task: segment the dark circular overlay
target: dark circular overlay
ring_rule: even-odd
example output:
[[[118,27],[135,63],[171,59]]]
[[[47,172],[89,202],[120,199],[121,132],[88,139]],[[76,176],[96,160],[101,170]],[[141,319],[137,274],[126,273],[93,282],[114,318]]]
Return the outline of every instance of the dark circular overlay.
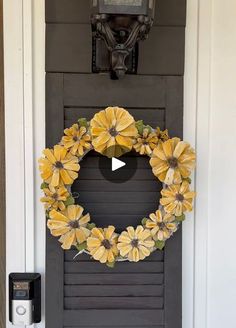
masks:
[[[101,156],[99,159],[99,168],[101,173],[105,179],[111,182],[116,183],[122,183],[127,181],[131,179],[135,173],[137,169],[137,156],[128,149],[123,148],[122,151],[124,151],[125,155],[119,157],[120,161],[124,162],[125,164],[124,166],[114,171],[112,171],[112,157],[118,158],[118,157],[114,156],[112,156],[109,158],[105,156]],[[118,151],[117,153],[117,146],[113,146],[108,148],[107,152],[110,154],[116,154],[120,152]],[[116,147],[116,149],[113,148]]]

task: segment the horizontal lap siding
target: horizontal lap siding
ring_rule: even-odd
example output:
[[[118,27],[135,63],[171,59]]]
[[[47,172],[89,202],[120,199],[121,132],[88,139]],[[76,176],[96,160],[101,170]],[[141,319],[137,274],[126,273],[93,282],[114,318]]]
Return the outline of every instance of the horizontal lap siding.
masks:
[[[89,0],[46,0],[46,23],[78,23],[83,24],[88,23],[89,17],[90,17]],[[155,16],[154,25],[163,26],[185,26],[186,16],[186,0],[157,0],[157,4]]]
[[[46,65],[47,71],[52,72],[62,72],[81,73],[92,72],[92,67],[91,63],[92,57],[92,33],[90,24],[47,24],[47,31],[46,44],[47,48]],[[184,68],[183,53],[184,55],[184,38],[185,36],[184,27],[176,26],[154,26],[151,31],[148,40],[139,44],[139,53],[138,74],[163,75],[182,75]]]

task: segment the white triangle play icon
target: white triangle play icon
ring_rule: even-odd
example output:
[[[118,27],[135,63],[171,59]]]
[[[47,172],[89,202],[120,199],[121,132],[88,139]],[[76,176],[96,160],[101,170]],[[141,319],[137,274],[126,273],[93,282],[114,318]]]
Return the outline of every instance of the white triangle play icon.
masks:
[[[126,165],[126,163],[114,157],[112,157],[112,171],[114,171],[121,168],[122,167]]]

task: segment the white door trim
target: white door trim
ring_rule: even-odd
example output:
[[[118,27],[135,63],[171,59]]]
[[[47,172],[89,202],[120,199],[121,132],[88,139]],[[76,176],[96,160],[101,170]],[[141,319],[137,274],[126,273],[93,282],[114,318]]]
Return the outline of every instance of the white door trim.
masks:
[[[44,34],[45,29],[44,18],[44,0],[4,0],[4,18],[5,94],[6,157],[6,229],[7,251],[7,273],[14,271],[37,271],[41,273],[44,283],[45,263],[45,225],[43,209],[39,202],[40,194],[40,180],[37,168],[37,160],[45,144],[45,94],[44,53],[45,49]],[[198,167],[195,179],[195,184],[198,194],[195,213],[190,216],[183,226],[183,328],[206,328],[207,306],[207,243],[208,183],[208,129],[210,110],[210,66],[211,32],[211,0],[188,0],[186,42],[185,98],[184,115],[184,137],[196,146],[198,157]],[[44,319],[37,327],[45,327]]]
[[[6,157],[6,266],[7,282],[9,272],[31,272],[38,271],[44,275],[44,245],[44,218],[43,211],[38,210],[37,204],[39,195],[37,191],[39,186],[38,174],[36,170],[37,164],[36,157],[40,155],[37,149],[44,147],[44,110],[45,106],[44,95],[44,0],[3,0],[4,24],[4,63],[5,105],[5,135]],[[13,327],[8,321],[8,301],[7,302],[6,327]],[[44,327],[43,321],[38,327]],[[35,246],[40,241],[40,248]],[[5,295],[8,300],[8,290]],[[38,249],[42,252],[40,256]]]
[[[197,153],[197,167],[194,179],[195,190],[197,191],[197,195],[194,212],[183,225],[183,328],[207,328],[207,295],[208,251],[208,221],[209,203],[208,199],[209,183],[209,164],[210,160],[209,149],[209,131],[211,104],[211,45],[212,23],[212,0],[187,0],[187,20],[186,39],[184,105],[184,138],[189,141],[194,145]]]

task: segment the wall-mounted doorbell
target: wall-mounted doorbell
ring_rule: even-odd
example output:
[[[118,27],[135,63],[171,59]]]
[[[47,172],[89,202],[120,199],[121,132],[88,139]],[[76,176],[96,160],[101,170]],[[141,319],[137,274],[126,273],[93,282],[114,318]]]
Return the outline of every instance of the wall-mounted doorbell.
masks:
[[[34,323],[39,323],[41,320],[41,275],[37,273],[11,273],[9,276],[9,318],[10,322],[14,325],[30,325]]]

